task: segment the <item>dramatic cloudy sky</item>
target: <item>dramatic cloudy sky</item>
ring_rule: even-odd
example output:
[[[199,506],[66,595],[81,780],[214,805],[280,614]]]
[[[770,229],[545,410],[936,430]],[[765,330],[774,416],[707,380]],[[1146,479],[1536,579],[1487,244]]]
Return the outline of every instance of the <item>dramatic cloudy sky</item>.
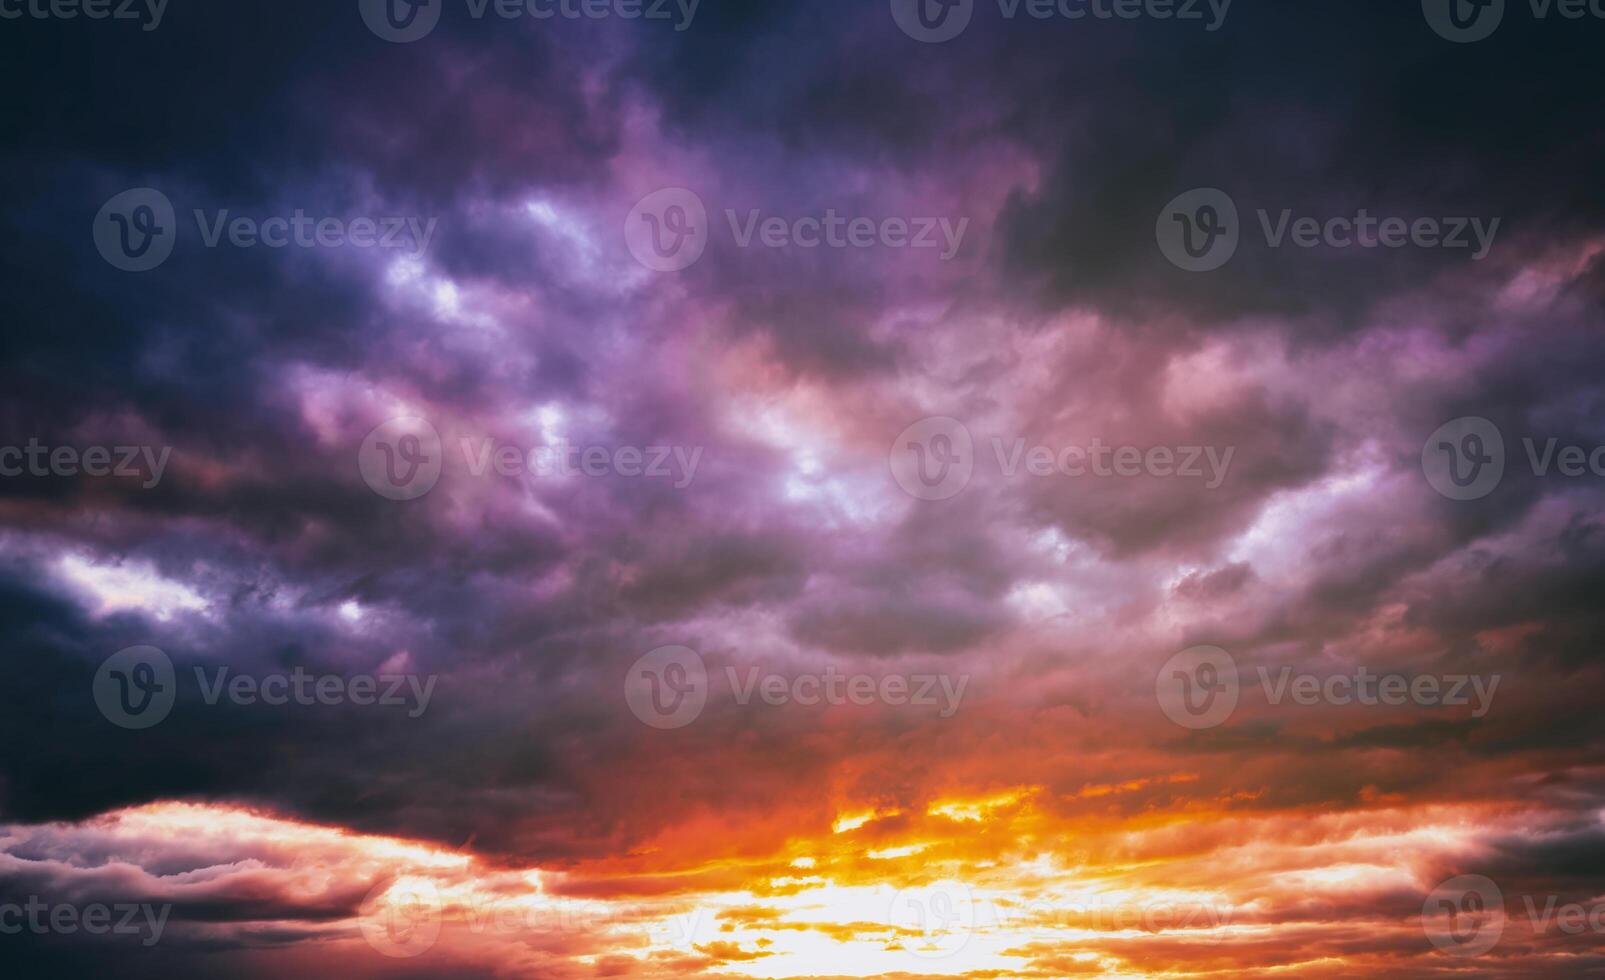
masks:
[[[408,44],[369,28],[358,0],[170,0],[158,20],[53,16],[43,0],[0,0],[0,348],[0,618],[0,977],[548,978],[1569,977],[1605,970],[1604,454],[1605,344],[1605,131],[1598,70],[1605,20],[1510,0],[1492,37],[1451,42],[1414,0],[1236,0],[1219,20],[1047,16],[976,0],[958,37],[926,43],[902,0],[708,0],[659,18],[475,16],[469,0],[437,0],[438,25]],[[1273,245],[1262,224],[1360,215],[1495,229],[1484,250],[1426,241]],[[1178,196],[1206,187],[1235,203],[1236,254],[1214,271],[1185,271],[1161,247]],[[410,221],[401,247],[324,242],[245,247],[217,221],[287,219]],[[1056,467],[1094,444],[1199,456],[1200,476]],[[54,910],[141,906],[163,922],[138,934],[28,925],[29,902]],[[1340,696],[1361,670],[1465,690],[1385,705]],[[148,272],[115,267],[106,244],[154,216],[172,253]],[[209,685],[316,677],[349,696],[268,703]],[[29,448],[141,450],[129,473],[94,476]],[[1440,443],[1488,456],[1503,477],[1460,492],[1439,465]],[[872,220],[859,245],[804,247],[794,221]],[[1237,700],[1225,718],[1191,715],[1173,680]],[[115,710],[117,686],[167,701],[138,728]],[[357,704],[358,678],[383,675],[403,704]],[[934,226],[931,249],[883,232],[885,218]],[[102,209],[129,190],[174,212]],[[527,467],[592,447],[592,467]]]

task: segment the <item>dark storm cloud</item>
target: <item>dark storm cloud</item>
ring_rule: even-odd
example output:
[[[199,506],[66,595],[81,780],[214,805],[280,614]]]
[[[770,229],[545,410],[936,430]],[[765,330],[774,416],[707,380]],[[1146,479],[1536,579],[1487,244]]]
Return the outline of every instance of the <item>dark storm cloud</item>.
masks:
[[[1063,814],[1361,809],[1380,797],[1435,802],[1501,798],[1523,774],[1581,767],[1596,748],[1602,538],[1594,486],[1513,472],[1493,496],[1467,507],[1435,496],[1418,471],[1421,442],[1445,418],[1485,414],[1507,433],[1598,442],[1600,257],[1575,258],[1600,221],[1596,33],[1521,21],[1474,49],[1438,43],[1411,5],[1244,6],[1215,34],[1165,25],[978,21],[950,45],[922,45],[898,32],[883,4],[705,2],[692,31],[449,19],[426,42],[389,46],[365,30],[351,3],[175,5],[164,29],[137,39],[62,21],[3,26],[0,81],[20,97],[3,110],[0,325],[0,442],[171,444],[174,463],[156,488],[60,477],[1,481],[0,815],[29,825],[166,800],[259,805],[287,817],[434,842],[509,863],[756,854],[829,826],[838,792],[920,807],[980,768],[1077,799]],[[1243,664],[1381,662],[1511,672],[1508,706],[1481,720],[1261,714],[1184,738],[1166,728],[1139,760],[1097,757],[1149,731],[1151,675],[1137,697],[1104,677],[1182,636],[1231,644]],[[647,729],[620,697],[627,665],[668,642],[697,646],[714,665],[852,660],[868,669],[927,656],[959,670],[1010,669],[1017,686],[936,731],[882,706],[855,714],[755,713],[723,700],[683,732]],[[620,246],[620,223],[643,187],[683,181],[703,195],[720,236],[725,212],[969,217],[967,246],[951,264],[887,251],[740,249],[724,239],[678,277],[647,275]],[[909,420],[939,411],[966,415],[990,464],[993,436],[1049,445],[1200,445],[1235,451],[1219,488],[1165,480],[978,480],[954,501],[912,500],[887,482],[886,447]],[[1166,265],[1153,239],[1161,204],[1200,184],[1227,189],[1254,233],[1255,211],[1501,217],[1494,253],[1269,251],[1249,240],[1224,270],[1195,276]],[[411,266],[388,255],[203,248],[188,211],[225,208],[258,217],[294,210],[439,219],[432,249]],[[404,671],[440,677],[428,712],[202,704],[192,670],[226,664],[239,673]],[[539,445],[550,430],[580,445],[672,445],[703,454],[688,486],[625,477],[530,480],[464,472],[462,441]],[[278,923],[197,937],[225,949],[315,941],[317,924],[346,916],[371,882],[359,875],[309,899],[268,880],[174,898],[186,924]],[[110,195],[144,183],[167,190],[186,228],[172,260],[150,274],[122,274],[96,255],[89,222]],[[145,733],[117,730],[95,709],[90,680],[108,654],[149,642],[174,658],[183,689],[171,719]],[[451,465],[422,500],[385,501],[363,482],[356,451],[369,429],[401,411],[433,419]],[[1545,837],[1500,839],[1498,868],[1583,887],[1598,871],[1599,837],[1582,819]],[[159,616],[148,597],[74,580],[67,559],[140,577],[127,591],[185,588],[202,606]],[[97,953],[27,940],[6,951],[19,970],[99,969]],[[1153,783],[1116,800],[1076,796],[1093,778],[1122,782],[1175,763],[1198,767],[1196,783]],[[1231,973],[1306,941],[1296,934],[1218,955]],[[173,847],[144,867],[161,877],[229,861]],[[1575,783],[1543,787],[1546,807],[1589,814],[1599,794]],[[1310,937],[1320,951],[1393,955],[1403,941]],[[681,887],[646,877],[573,883],[604,893]],[[1014,724],[1049,732],[1011,764]],[[0,888],[66,886],[35,869]],[[1155,970],[1193,958],[1124,950]],[[31,840],[5,852],[43,862],[50,848]],[[1359,918],[1370,895],[1322,917]],[[1073,969],[1044,950],[1044,975]]]
[[[1466,252],[1423,249],[1310,250],[1266,247],[1256,210],[1316,217],[1353,216],[1363,207],[1373,215],[1500,217],[1502,231],[1491,258],[1505,260],[1525,242],[1580,234],[1598,225],[1598,200],[1582,190],[1601,149],[1585,132],[1597,130],[1598,105],[1581,96],[1590,34],[1517,18],[1491,47],[1441,45],[1424,25],[1417,6],[1375,2],[1356,5],[1234,8],[1232,20],[1214,36],[1159,31],[1098,36],[1076,24],[1017,42],[1059,49],[1059,74],[1041,83],[1014,133],[1056,153],[1055,162],[1041,192],[1020,194],[1003,220],[1009,273],[1041,286],[1045,303],[1092,304],[1139,319],[1181,311],[1201,322],[1272,312],[1302,317],[1317,335],[1348,325],[1382,296],[1469,264]],[[1194,187],[1218,187],[1235,198],[1244,241],[1232,263],[1210,274],[1189,274],[1168,265],[1155,246],[1154,225],[1164,203]],[[1085,93],[1067,104],[1063,92]]]

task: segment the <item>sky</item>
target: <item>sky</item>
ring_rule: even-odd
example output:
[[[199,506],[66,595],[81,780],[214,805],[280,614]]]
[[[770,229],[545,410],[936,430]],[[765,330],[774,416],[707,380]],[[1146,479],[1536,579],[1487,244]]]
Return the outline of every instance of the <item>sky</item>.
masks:
[[[0,976],[23,978],[767,978],[1574,977],[1605,971],[1605,613],[1604,197],[1605,129],[1597,72],[1605,11],[1567,0],[1272,2],[1268,0],[229,0],[0,0],[0,624]]]

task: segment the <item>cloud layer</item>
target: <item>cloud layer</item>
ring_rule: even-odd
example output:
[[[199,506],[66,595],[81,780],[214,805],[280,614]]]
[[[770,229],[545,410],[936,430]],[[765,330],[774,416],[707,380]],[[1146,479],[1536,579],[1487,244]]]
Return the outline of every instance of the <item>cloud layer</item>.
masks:
[[[664,20],[504,17],[447,4],[433,33],[408,45],[376,38],[353,3],[174,3],[159,27],[33,17],[0,24],[4,165],[0,447],[145,447],[129,475],[27,469],[1,477],[0,902],[169,908],[161,942],[50,929],[0,936],[18,977],[116,969],[129,976],[1274,976],[1576,976],[1600,967],[1601,691],[1602,476],[1586,465],[1601,427],[1599,107],[1590,70],[1603,26],[1513,8],[1489,41],[1448,44],[1407,4],[1232,10],[1216,32],[1183,21],[1009,17],[986,3],[952,42],[919,43],[879,4],[702,2],[685,31]],[[1272,245],[1263,222],[1359,215],[1500,221],[1488,250]],[[1232,261],[1208,274],[1177,269],[1155,240],[1167,201],[1204,186],[1236,202],[1242,237]],[[428,248],[207,245],[215,222],[433,221]],[[174,204],[174,252],[149,273],[114,269],[91,233],[108,198],[149,186]],[[1503,436],[1503,479],[1477,499],[1451,500],[1422,467],[1441,424],[1482,418]],[[1239,677],[1229,718],[1192,728],[1166,715],[1167,662],[1199,644],[1227,650]],[[700,259],[659,273],[630,250],[632,207],[668,187],[705,208]],[[170,713],[152,728],[120,728],[105,708],[108,656],[153,646],[173,665]],[[1498,884],[1506,918],[1497,945],[1473,957],[1422,913],[1442,881],[1474,873]],[[1482,682],[1486,698],[1337,703],[1328,680],[1360,673]],[[438,478],[413,500],[374,491],[410,457],[399,436],[371,437],[395,418],[425,419]],[[952,254],[886,240],[887,219],[964,231]],[[836,217],[873,224],[873,242],[808,248],[796,234]],[[351,697],[356,676],[432,684],[428,703]],[[264,680],[301,674],[343,693],[270,702]],[[701,702],[693,717],[641,717],[688,682]],[[695,651],[689,676],[640,658],[667,645]],[[778,218],[788,245],[740,230]]]

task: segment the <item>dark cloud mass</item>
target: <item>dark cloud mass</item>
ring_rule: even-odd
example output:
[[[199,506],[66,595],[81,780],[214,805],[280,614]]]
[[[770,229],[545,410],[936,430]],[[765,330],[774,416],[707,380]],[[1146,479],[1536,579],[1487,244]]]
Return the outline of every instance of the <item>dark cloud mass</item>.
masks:
[[[353,0],[170,0],[155,27],[0,3],[0,632],[0,977],[556,977],[1580,976],[1601,968],[1605,885],[1602,676],[1604,442],[1605,116],[1597,75],[1605,18],[1510,0],[1492,37],[1458,45],[1437,35],[1418,2],[1232,3],[1218,30],[1177,18],[1031,17],[1034,0],[973,0],[969,28],[940,44],[898,28],[902,0],[675,0],[664,18],[529,17],[525,5],[437,0],[439,26],[412,44],[384,41]],[[1357,216],[1484,222],[1488,248],[1272,246],[1264,223]],[[1272,683],[1281,674],[1497,679],[1485,704],[1302,702]],[[1237,252],[1216,271],[1184,271],[1155,236],[1168,202],[1197,187],[1224,190],[1238,209]],[[173,254],[148,272],[116,269],[97,242],[108,200],[137,187],[158,189],[174,205]],[[1184,727],[1164,701],[1172,654],[1199,644],[1227,650],[1240,680],[1230,720]],[[1489,952],[1435,937],[1429,907],[1440,882],[1473,873],[1497,882],[1508,921]],[[1438,426],[1469,416],[1501,434],[1503,478],[1464,500],[1431,469]],[[118,725],[109,656],[155,646],[173,667],[171,712],[151,728]],[[7,925],[31,901],[167,909],[160,939]],[[962,951],[888,914],[899,895],[959,881],[981,912]],[[702,258],[665,272],[635,229],[674,234],[679,211],[631,211],[671,187],[705,206]],[[228,222],[302,216],[350,230],[346,244],[238,245]],[[415,499],[388,499],[408,452],[393,419],[427,419],[440,477]],[[643,655],[670,645],[694,650],[706,701],[689,721],[652,718],[681,676]],[[1230,911],[1230,922],[1121,928],[1118,915],[1156,906]],[[441,936],[372,927],[426,887]],[[875,229],[870,245],[806,244],[837,218]],[[392,227],[413,248],[357,245],[358,220]],[[272,704],[263,678],[339,690]],[[106,477],[88,474],[89,447],[135,453]],[[930,249],[886,239],[887,220],[930,231]],[[1532,921],[1547,902],[1584,917]]]

